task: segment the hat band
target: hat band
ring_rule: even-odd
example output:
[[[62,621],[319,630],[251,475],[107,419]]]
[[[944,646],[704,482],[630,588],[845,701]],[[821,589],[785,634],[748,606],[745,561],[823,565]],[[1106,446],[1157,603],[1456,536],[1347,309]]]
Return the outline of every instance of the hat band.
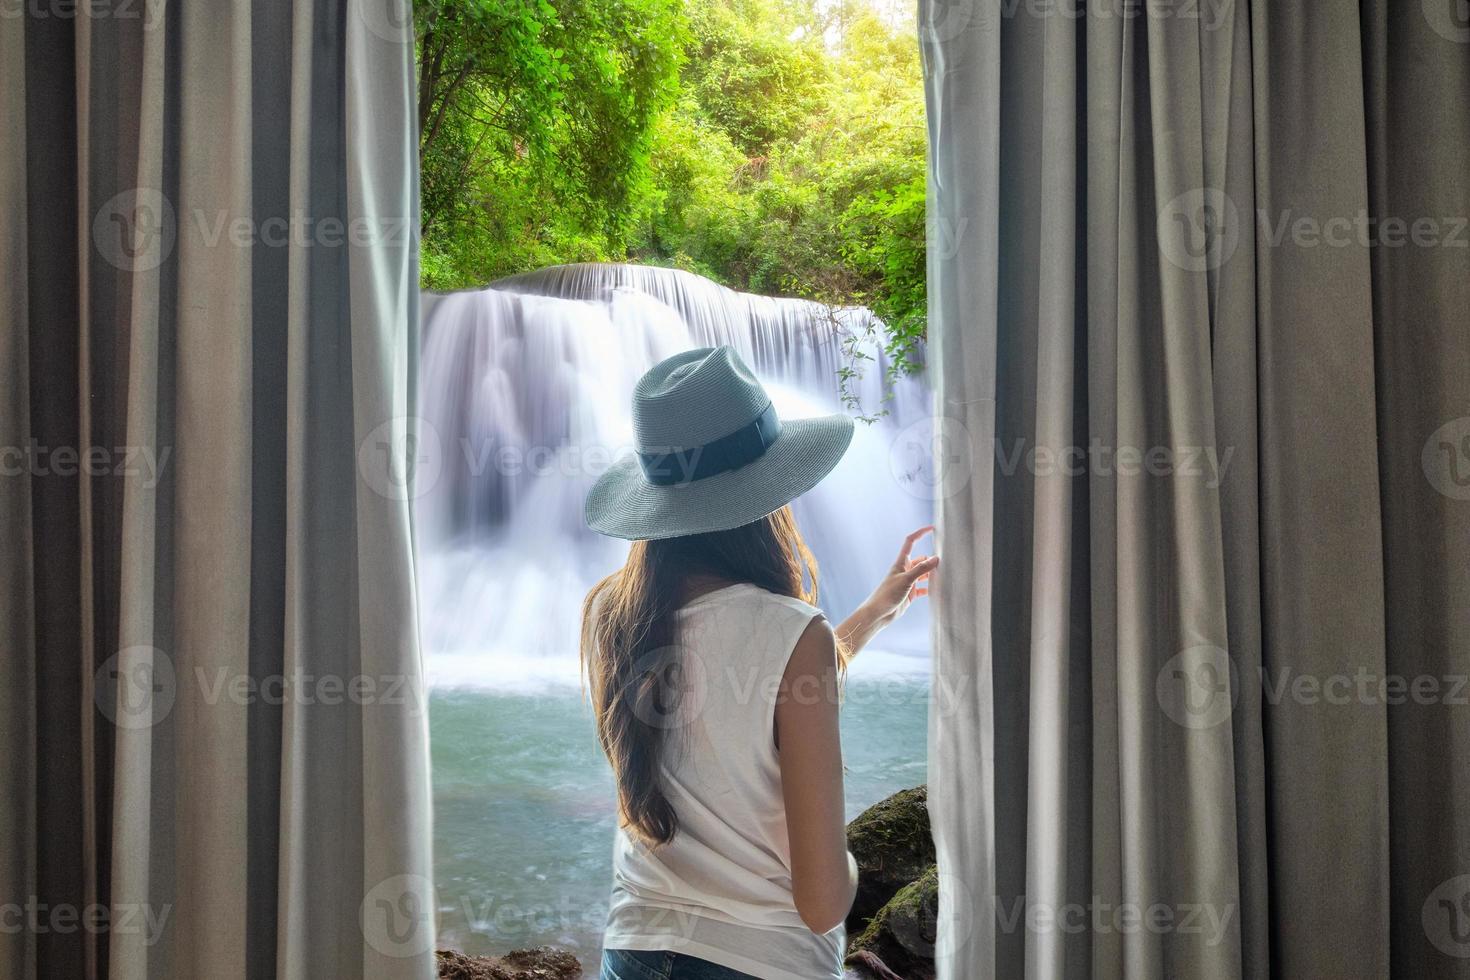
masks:
[[[780,434],[781,424],[773,403],[769,405],[751,422],[730,434],[698,447],[666,453],[638,452],[643,473],[648,482],[660,486],[672,486],[696,481],[740,468],[760,458]]]

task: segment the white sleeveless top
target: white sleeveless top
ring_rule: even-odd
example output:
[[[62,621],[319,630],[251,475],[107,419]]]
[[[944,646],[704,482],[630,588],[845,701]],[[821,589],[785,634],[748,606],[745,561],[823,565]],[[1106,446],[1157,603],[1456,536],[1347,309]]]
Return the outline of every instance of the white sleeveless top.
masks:
[[[670,719],[662,769],[665,789],[679,819],[678,832],[670,843],[651,850],[619,828],[614,852],[614,881],[604,947],[609,949],[664,950],[687,954],[767,980],[841,980],[845,935],[843,926],[818,936],[803,923],[793,903],[790,856],[778,756],[774,742],[774,709],[779,686],[795,643],[820,610],[804,602],[748,585],[736,585],[703,595],[678,612],[683,694],[679,712]]]

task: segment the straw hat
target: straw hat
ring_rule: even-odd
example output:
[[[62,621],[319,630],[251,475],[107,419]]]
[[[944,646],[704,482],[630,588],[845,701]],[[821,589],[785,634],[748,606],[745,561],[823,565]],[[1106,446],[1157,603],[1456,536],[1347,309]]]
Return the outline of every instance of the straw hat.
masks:
[[[837,465],[851,442],[854,421],[844,414],[805,419],[780,420],[768,394],[731,346],[686,351],[658,363],[637,382],[633,396],[633,418],[637,450],[609,467],[588,493],[584,509],[586,523],[597,532],[622,539],[649,540],[731,529],[761,519],[811,489]]]

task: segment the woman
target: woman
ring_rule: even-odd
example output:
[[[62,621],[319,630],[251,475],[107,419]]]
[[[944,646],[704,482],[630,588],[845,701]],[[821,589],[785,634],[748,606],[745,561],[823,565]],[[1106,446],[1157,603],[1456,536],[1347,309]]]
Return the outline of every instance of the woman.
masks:
[[[681,353],[653,367],[634,387],[634,424],[639,451],[603,474],[586,499],[586,521],[600,533],[634,540],[626,566],[596,585],[584,604],[582,652],[601,742],[616,776],[620,818],[601,980],[839,980],[846,918],[856,887],[856,866],[846,849],[837,688],[846,660],[903,611],[938,564],[937,557],[910,559],[910,549],[928,527],[909,535],[887,577],[859,610],[834,630],[815,606],[817,569],[787,505],[830,473],[851,441],[853,424],[847,416],[781,421],[762,388],[730,347]]]

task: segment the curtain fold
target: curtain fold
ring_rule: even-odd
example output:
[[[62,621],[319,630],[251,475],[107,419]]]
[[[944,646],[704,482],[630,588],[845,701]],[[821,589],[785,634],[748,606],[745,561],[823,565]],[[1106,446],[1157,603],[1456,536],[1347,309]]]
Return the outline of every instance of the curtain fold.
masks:
[[[35,547],[32,523],[31,481],[11,475],[17,455],[14,450],[5,452],[4,490],[0,499],[0,609],[0,719],[0,735],[10,750],[0,754],[0,792],[10,804],[0,808],[0,881],[6,882],[6,901],[37,888],[37,795],[34,776],[38,749],[35,653],[35,589],[32,571]],[[23,33],[0,21],[0,126],[10,137],[0,141],[0,211],[9,217],[10,230],[0,236],[0,347],[0,447],[22,447],[30,433],[29,331],[9,326],[29,323],[29,305],[24,284],[28,266],[27,237],[13,230],[28,223],[25,45]],[[0,970],[9,976],[35,977],[38,937],[33,933],[0,939]]]
[[[0,528],[8,542],[0,572],[7,757],[0,875],[6,903],[42,909],[0,936],[0,975],[22,977],[428,977],[434,974],[427,723],[417,624],[409,502],[417,320],[417,189],[409,3],[299,0],[290,4],[89,4],[72,15],[0,17],[0,119],[9,135],[0,154],[0,194],[10,223],[0,244],[3,392]]]
[[[1470,29],[1455,3],[941,4],[920,5],[930,129],[930,353],[937,384],[938,523],[945,568],[936,586],[936,681],[946,692],[931,714],[931,805],[941,877],[937,960],[945,977],[1470,977],[1470,794],[1462,775],[1470,745],[1470,590],[1463,553],[1470,520],[1469,125]]]

